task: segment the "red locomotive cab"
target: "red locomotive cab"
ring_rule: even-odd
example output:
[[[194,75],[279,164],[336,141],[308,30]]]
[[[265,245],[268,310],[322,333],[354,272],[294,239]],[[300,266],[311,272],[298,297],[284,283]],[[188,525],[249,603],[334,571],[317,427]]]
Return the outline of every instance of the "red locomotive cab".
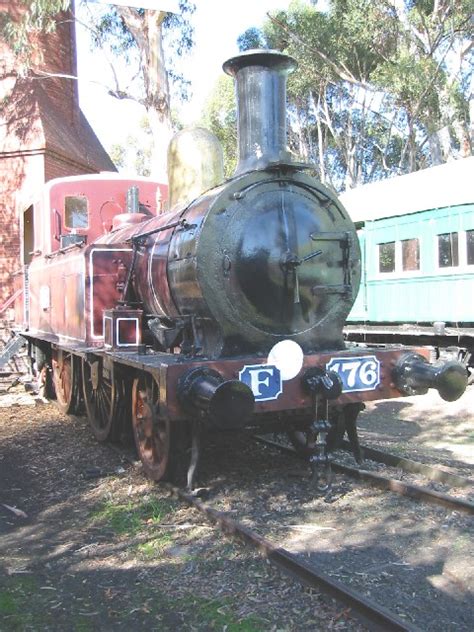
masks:
[[[45,252],[52,252],[77,243],[89,244],[114,228],[114,218],[129,212],[152,216],[160,212],[162,203],[167,197],[167,187],[145,178],[128,179],[116,173],[102,173],[92,175],[71,177],[52,181],[47,184],[45,194],[44,230]]]
[[[48,341],[101,346],[104,341],[103,323],[105,311],[114,308],[121,296],[120,289],[123,284],[124,271],[129,263],[131,248],[123,246],[117,247],[95,243],[99,238],[123,225],[139,223],[156,215],[167,196],[167,186],[145,178],[126,178],[114,172],[69,177],[50,181],[44,187],[42,199],[25,211],[22,220],[24,277],[24,315],[16,320],[24,324],[29,333]]]

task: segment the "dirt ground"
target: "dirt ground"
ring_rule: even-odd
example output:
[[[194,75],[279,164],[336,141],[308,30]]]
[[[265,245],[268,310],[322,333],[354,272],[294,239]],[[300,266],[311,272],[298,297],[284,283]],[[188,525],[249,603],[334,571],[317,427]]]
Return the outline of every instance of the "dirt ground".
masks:
[[[411,458],[446,465],[468,477],[474,476],[474,385],[471,385],[460,399],[454,402],[444,402],[435,390],[430,390],[426,395],[415,397],[408,397],[368,403],[366,410],[361,413],[358,422],[361,439],[374,447],[379,446],[383,449],[396,453],[403,453]]]
[[[20,392],[0,399],[0,630],[72,630],[83,631],[124,629],[145,630],[212,630],[241,631],[358,630],[364,629],[347,618],[346,609],[288,579],[236,542],[223,538],[195,512],[181,505],[160,487],[144,480],[139,467],[131,467],[109,448],[94,442],[84,419],[63,417],[53,405],[42,403],[29,394]],[[473,476],[474,390],[472,386],[459,402],[445,404],[436,393],[424,398],[409,398],[371,404],[361,416],[362,440],[421,459],[445,464],[454,471]]]
[[[132,467],[107,447],[94,442],[84,419],[64,417],[50,404],[43,404],[26,393],[2,399],[9,407],[0,407],[0,630],[37,631],[47,630],[88,632],[98,630],[218,630],[232,632],[322,630],[364,630],[348,618],[346,609],[290,580],[237,542],[224,538],[199,515],[172,498],[161,487],[146,481],[138,467]]]
[[[239,463],[227,456],[226,468],[234,471],[212,497],[212,502],[217,508],[233,513],[252,528],[302,559],[392,611],[416,629],[434,632],[472,632],[474,618],[474,560],[473,549],[474,517],[464,512],[414,500],[402,495],[387,492],[359,482],[345,475],[336,474],[333,494],[328,499],[315,496],[305,476],[305,464],[292,464],[265,446],[260,455],[250,455],[242,448]],[[370,406],[361,418],[362,433],[365,444],[385,445],[394,453],[413,457],[422,462],[434,462],[455,473],[472,477],[474,467],[463,460],[461,447],[472,446],[473,419],[471,406],[474,393],[471,389],[461,401],[450,404],[442,401],[437,394],[403,401],[379,402]],[[421,485],[474,502],[474,484],[454,487],[416,475],[408,474],[396,467],[377,466],[374,462],[366,461],[364,467],[407,482]],[[336,457],[354,466],[353,457],[339,451]],[[437,448],[439,438],[449,434],[450,440]]]

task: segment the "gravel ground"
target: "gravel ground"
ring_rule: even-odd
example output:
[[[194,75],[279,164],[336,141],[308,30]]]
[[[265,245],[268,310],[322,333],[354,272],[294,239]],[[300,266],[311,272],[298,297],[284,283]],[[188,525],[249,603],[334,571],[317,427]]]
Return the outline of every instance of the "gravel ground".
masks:
[[[367,403],[367,409],[360,414],[358,424],[361,440],[374,447],[428,463],[438,463],[448,467],[454,472],[471,478],[474,474],[474,385],[471,385],[460,399],[454,402],[444,402],[435,391],[431,390],[424,396],[403,398]]]
[[[143,630],[200,630],[255,631],[344,630],[361,632],[366,628],[351,620],[345,608],[332,600],[307,589],[280,573],[239,543],[222,536],[197,513],[174,500],[162,488],[145,480],[139,469],[122,462],[116,452],[94,441],[84,419],[63,417],[51,404],[43,404],[28,394],[17,393],[0,397],[0,630],[27,630],[88,631],[126,629]]]
[[[63,417],[50,405],[35,404],[31,395],[20,394],[0,401],[10,407],[0,408],[0,557],[5,571],[0,576],[0,609],[9,630],[109,630],[132,625],[134,629],[263,630],[356,630],[362,628],[347,618],[346,609],[317,594],[307,592],[235,542],[223,538],[193,511],[178,504],[159,487],[144,480],[138,468],[128,468],[112,450],[93,442],[84,420]],[[335,493],[330,499],[317,498],[308,480],[306,466],[272,450],[232,436],[223,436],[205,452],[199,484],[211,487],[210,504],[234,515],[280,544],[324,568],[328,573],[382,603],[424,630],[471,630],[474,619],[472,545],[472,518],[376,490],[338,476]],[[459,403],[449,404],[430,397],[373,404],[362,416],[363,438],[372,445],[403,451],[409,457],[440,463],[465,476],[473,474],[468,449],[472,436],[472,388]],[[4,505],[22,510],[27,516],[16,515]],[[111,473],[100,479],[87,476]],[[400,402],[404,407],[384,409]],[[16,396],[24,405],[14,406]]]
[[[472,529],[474,520],[471,516],[377,490],[338,476],[335,496],[328,502],[314,496],[304,477],[307,473],[303,465],[289,465],[286,458],[269,448],[263,448],[257,457],[253,448],[242,447],[239,462],[234,463],[227,457],[228,477],[221,490],[218,486],[219,477],[209,469],[205,474],[215,492],[213,500],[217,507],[245,517],[245,521],[281,546],[300,554],[339,580],[344,581],[424,630],[471,630],[474,619],[474,577]],[[474,389],[470,388],[460,401],[452,403],[443,402],[436,393],[423,397],[372,404],[362,416],[361,422],[363,439],[370,445],[425,462],[435,463],[464,476],[473,476],[472,447]],[[430,482],[430,487],[472,500],[474,488],[453,489]],[[392,476],[423,484],[422,478],[381,466]],[[367,463],[368,469],[379,469],[378,465]]]

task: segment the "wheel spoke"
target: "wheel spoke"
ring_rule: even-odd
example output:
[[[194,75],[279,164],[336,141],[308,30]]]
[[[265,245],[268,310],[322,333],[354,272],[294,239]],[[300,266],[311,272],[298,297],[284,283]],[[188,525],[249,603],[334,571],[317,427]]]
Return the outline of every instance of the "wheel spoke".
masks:
[[[76,368],[77,362],[73,355],[60,349],[52,349],[52,375],[54,388],[56,395],[56,402],[59,409],[66,414],[77,412],[78,404],[78,380]]]
[[[171,442],[169,421],[159,417],[158,408],[158,391],[152,377],[145,374],[143,374],[134,381],[132,396],[132,418],[135,441],[138,454],[143,464],[146,474],[154,480],[162,480],[169,476],[172,453],[170,448]]]
[[[125,404],[119,396],[125,390],[121,383],[120,378],[116,378],[114,366],[104,375],[103,363],[102,358],[98,358],[93,364],[83,359],[83,377],[84,397],[87,415],[94,434],[99,441],[116,440],[120,434],[122,417],[119,412]],[[123,420],[126,416],[122,411]]]

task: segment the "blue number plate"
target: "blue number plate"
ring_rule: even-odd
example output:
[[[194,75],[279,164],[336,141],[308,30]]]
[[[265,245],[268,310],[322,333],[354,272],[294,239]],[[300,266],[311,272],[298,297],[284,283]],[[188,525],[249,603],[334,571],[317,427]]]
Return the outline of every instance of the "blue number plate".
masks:
[[[333,358],[326,364],[326,369],[338,373],[343,383],[343,388],[342,392],[353,392],[374,390],[379,385],[381,380],[380,371],[380,361],[374,356],[366,356],[354,357],[347,357]]]

